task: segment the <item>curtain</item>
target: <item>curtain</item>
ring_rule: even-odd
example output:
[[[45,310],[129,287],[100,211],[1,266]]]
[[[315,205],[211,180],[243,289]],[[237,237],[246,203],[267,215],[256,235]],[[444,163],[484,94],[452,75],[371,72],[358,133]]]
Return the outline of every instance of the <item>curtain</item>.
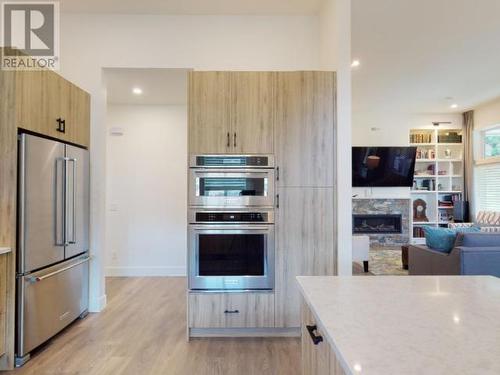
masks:
[[[474,111],[468,111],[463,114],[464,132],[464,200],[468,202],[471,209],[473,206],[473,191],[474,181],[473,177],[474,167],[473,144],[474,118]],[[468,210],[472,212],[472,209]]]

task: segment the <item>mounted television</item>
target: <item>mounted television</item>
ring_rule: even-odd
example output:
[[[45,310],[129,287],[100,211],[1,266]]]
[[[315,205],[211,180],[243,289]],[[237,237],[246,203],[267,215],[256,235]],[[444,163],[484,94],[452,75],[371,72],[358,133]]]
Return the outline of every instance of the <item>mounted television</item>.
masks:
[[[352,147],[352,187],[411,187],[413,183],[416,153],[417,147]]]

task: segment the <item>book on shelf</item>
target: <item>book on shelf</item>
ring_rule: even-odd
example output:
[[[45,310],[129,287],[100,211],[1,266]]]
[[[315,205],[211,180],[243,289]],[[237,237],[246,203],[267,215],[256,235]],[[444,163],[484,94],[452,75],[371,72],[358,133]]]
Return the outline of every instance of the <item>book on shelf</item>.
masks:
[[[410,134],[410,143],[432,143],[432,134],[430,133],[412,133],[414,134]]]

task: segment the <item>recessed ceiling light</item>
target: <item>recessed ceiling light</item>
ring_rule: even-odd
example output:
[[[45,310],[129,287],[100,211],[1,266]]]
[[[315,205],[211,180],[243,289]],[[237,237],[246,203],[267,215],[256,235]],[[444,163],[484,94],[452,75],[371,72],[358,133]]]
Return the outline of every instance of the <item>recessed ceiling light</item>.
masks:
[[[138,87],[134,87],[132,90],[133,93],[137,95],[141,95],[143,91],[142,90],[142,89]]]
[[[355,61],[354,59],[351,65],[351,67],[359,67],[360,65],[360,61],[356,59]]]
[[[458,108],[458,104],[453,104],[450,106],[453,110],[454,109]]]

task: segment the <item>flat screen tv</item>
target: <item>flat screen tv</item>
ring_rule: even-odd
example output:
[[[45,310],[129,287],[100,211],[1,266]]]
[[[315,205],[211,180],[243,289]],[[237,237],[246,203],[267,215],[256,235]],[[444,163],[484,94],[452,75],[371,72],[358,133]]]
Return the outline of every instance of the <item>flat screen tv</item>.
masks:
[[[417,147],[353,147],[352,150],[352,183],[353,187],[411,187],[413,183],[416,153]]]

